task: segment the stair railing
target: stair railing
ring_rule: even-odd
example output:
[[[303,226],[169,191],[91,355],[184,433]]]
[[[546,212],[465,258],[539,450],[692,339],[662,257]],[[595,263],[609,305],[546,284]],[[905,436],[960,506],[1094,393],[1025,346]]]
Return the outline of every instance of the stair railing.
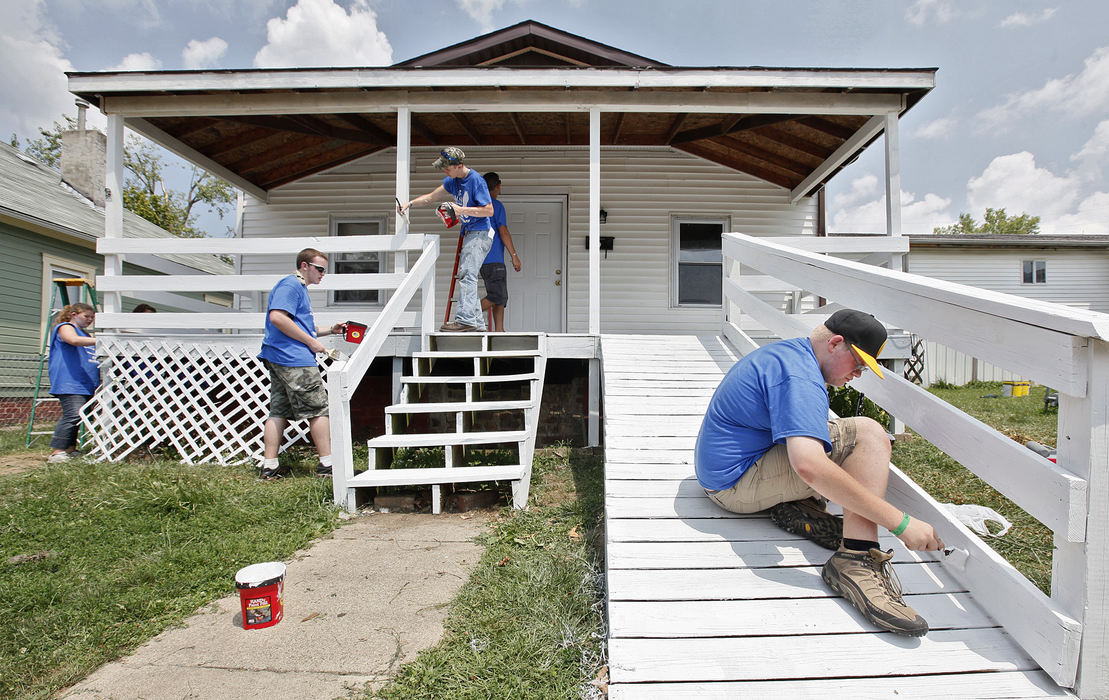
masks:
[[[333,494],[336,503],[352,511],[355,503],[348,503],[346,483],[353,475],[353,446],[351,424],[350,400],[362,379],[416,293],[420,291],[420,330],[424,347],[428,342],[428,334],[434,330],[435,264],[439,254],[439,236],[425,236],[422,253],[366,333],[361,343],[349,358],[336,360],[327,371],[331,436],[333,451]]]

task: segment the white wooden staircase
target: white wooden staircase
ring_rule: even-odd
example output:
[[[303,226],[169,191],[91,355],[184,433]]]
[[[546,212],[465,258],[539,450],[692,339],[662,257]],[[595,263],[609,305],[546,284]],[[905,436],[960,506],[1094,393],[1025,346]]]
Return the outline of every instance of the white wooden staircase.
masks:
[[[513,507],[524,508],[527,502],[546,362],[546,334],[429,334],[428,350],[413,354],[410,375],[402,376],[399,402],[386,408],[386,434],[370,439],[367,469],[346,480],[347,502],[354,501],[354,489],[398,485],[431,485],[433,513],[441,512],[441,485],[473,482],[512,481]],[[443,467],[389,468],[399,448],[412,449],[443,447],[444,463]],[[515,451],[515,464],[463,466],[466,452],[474,448],[508,446]],[[490,412],[519,412],[521,429],[481,431],[481,416]],[[509,399],[490,399],[493,387],[520,386],[520,397]],[[404,432],[421,414],[432,427],[426,432]],[[436,414],[442,418],[437,424],[431,420]],[[423,400],[433,394],[434,400]]]

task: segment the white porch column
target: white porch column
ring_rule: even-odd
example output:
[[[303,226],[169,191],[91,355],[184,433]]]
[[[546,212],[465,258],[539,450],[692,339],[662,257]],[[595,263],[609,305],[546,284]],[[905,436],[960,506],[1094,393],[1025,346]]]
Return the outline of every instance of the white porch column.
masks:
[[[588,330],[591,335],[600,335],[600,245],[599,239],[600,185],[600,109],[590,108],[589,136],[589,273],[589,319]]]
[[[396,177],[396,197],[402,204],[410,200],[411,124],[411,110],[407,107],[399,107],[397,112]],[[397,213],[395,217],[395,232],[398,237],[409,234],[409,226],[407,218]],[[399,272],[407,270],[407,253],[399,250],[395,255],[394,271]]]
[[[884,135],[885,147],[886,201],[886,227],[888,236],[902,236],[900,197],[900,175],[898,117],[897,113],[891,112],[885,115]],[[896,254],[891,257],[891,269],[902,271],[901,254]]]
[[[123,148],[124,140],[123,117],[118,114],[108,114],[105,184],[106,191],[105,204],[105,238],[123,238]],[[122,254],[104,255],[104,276],[116,276],[122,274]],[[103,310],[110,313],[121,311],[121,292],[107,292],[100,297]]]

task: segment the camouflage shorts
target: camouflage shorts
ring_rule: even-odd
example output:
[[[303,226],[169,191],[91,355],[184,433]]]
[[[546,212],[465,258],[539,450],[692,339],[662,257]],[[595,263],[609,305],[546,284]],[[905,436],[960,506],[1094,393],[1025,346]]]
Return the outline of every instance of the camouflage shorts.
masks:
[[[328,399],[319,368],[315,366],[309,367],[292,367],[277,365],[263,361],[270,373],[271,398],[269,408],[270,416],[290,420],[302,420],[328,415]]]

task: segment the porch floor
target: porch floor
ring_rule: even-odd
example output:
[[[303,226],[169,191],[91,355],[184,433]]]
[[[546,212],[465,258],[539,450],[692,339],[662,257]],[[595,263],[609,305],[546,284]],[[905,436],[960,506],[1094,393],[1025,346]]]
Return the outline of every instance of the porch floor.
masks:
[[[1068,696],[987,616],[939,562],[922,561],[887,533],[880,544],[895,551],[895,565],[910,604],[928,620],[932,631],[920,639],[899,637],[871,626],[843,599],[830,593],[819,574],[830,552],[781,530],[760,514],[738,517],[709,502],[693,476],[692,451],[703,413],[718,382],[740,355],[725,339],[713,336],[604,335],[601,340],[604,405],[607,575],[609,622],[610,699],[761,697],[1020,698]]]

